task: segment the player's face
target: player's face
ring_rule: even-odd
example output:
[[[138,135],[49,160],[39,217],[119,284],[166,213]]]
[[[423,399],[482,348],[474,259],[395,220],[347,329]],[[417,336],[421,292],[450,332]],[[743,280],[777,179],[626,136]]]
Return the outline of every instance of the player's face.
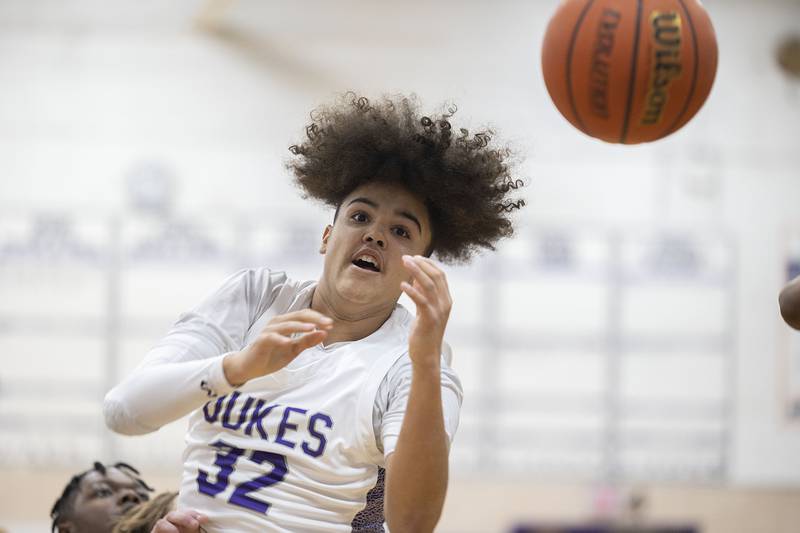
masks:
[[[402,255],[422,255],[431,243],[432,233],[427,209],[422,201],[400,186],[382,183],[372,183],[356,188],[342,203],[334,225],[325,229],[321,251],[326,256],[323,277],[329,291],[333,291],[341,298],[351,303],[380,307],[384,307],[397,301],[401,293],[400,282],[410,278],[402,263]]]
[[[68,529],[71,533],[109,533],[124,514],[134,506],[149,499],[147,492],[131,475],[115,467],[107,467],[105,475],[97,471],[90,472],[82,478],[75,501],[72,515],[70,520],[72,527]]]

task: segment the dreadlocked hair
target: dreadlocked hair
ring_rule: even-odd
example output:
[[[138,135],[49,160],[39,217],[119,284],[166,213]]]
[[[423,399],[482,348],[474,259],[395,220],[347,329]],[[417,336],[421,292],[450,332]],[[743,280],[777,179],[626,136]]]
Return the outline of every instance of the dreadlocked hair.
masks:
[[[112,533],[150,533],[158,520],[164,517],[167,513],[173,509],[174,501],[179,493],[175,492],[166,492],[158,495],[151,500],[140,504],[132,508],[117,524],[112,531]]]
[[[77,491],[83,478],[88,474],[96,471],[103,475],[106,473],[106,466],[95,460],[93,467],[72,477],[51,510],[50,515],[52,520],[51,533],[55,532],[59,521],[72,512]],[[123,461],[110,465],[121,470],[126,470],[133,474],[137,483],[146,490],[151,492],[154,490],[141,479],[139,471]]]
[[[509,159],[513,155],[508,148],[491,146],[493,131],[488,129],[472,134],[462,127],[456,134],[450,121],[458,108],[452,106],[440,115],[421,116],[416,97],[384,97],[375,103],[350,91],[332,105],[319,107],[311,113],[311,123],[306,128],[306,140],[289,148],[294,156],[287,164],[304,196],[313,198],[337,209],[346,196],[361,185],[375,181],[399,184],[421,199],[429,211],[433,236],[432,248],[440,260],[447,262],[466,262],[480,249],[492,249],[498,240],[513,235],[513,227],[508,214],[526,205],[524,200],[508,198],[525,183],[511,176]]]

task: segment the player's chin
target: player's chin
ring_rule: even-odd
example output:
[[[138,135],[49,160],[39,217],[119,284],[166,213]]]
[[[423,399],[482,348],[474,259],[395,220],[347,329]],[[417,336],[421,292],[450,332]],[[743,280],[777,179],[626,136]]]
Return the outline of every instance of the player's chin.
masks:
[[[373,303],[387,292],[382,278],[374,278],[370,280],[356,279],[351,278],[342,281],[339,292],[347,299],[355,303],[364,304]]]

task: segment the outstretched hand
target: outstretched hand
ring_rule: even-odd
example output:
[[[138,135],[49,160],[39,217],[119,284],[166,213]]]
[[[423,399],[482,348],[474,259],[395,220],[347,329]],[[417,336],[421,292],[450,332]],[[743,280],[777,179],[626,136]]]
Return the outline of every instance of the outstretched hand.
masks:
[[[415,366],[439,369],[442,343],[452,304],[450,293],[445,274],[433,260],[422,256],[403,256],[403,264],[412,277],[412,283],[402,282],[401,288],[415,304],[417,309],[409,340],[409,356]]]

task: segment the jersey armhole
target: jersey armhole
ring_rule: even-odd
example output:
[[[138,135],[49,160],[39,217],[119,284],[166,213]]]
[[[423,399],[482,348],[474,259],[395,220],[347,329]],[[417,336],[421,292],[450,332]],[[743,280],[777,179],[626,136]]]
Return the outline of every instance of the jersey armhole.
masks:
[[[381,468],[385,468],[384,454],[378,449],[373,423],[373,410],[376,396],[381,383],[393,365],[408,351],[403,347],[395,350],[381,358],[373,367],[369,373],[366,383],[359,396],[357,407],[357,424],[359,435],[359,441],[363,443],[363,450],[371,462]]]

